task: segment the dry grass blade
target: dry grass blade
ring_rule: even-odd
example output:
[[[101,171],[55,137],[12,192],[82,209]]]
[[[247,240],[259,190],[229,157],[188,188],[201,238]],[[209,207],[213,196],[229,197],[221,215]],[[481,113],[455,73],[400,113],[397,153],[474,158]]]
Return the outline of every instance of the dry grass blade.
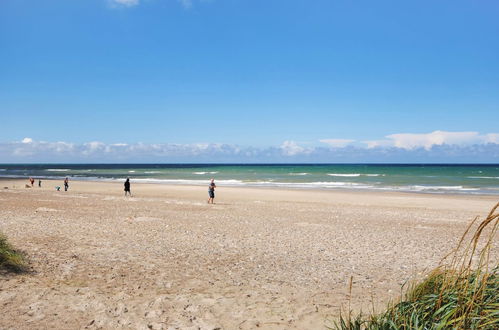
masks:
[[[0,271],[11,271],[18,272],[26,270],[26,263],[23,254],[13,248],[4,235],[0,233]]]

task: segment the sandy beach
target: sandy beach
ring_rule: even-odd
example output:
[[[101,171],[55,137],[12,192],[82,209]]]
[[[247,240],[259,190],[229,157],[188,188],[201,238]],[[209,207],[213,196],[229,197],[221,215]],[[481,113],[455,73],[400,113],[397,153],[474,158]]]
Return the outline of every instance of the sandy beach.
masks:
[[[497,196],[423,194],[218,187],[214,206],[206,204],[207,187],[132,183],[132,198],[124,198],[122,183],[71,181],[69,192],[55,191],[54,187],[63,183],[44,180],[42,188],[25,188],[26,180],[1,180],[0,185],[0,231],[7,235],[11,243],[25,252],[30,262],[31,272],[23,274],[0,274],[0,329],[102,329],[121,328],[149,329],[324,329],[349,303],[349,280],[354,277],[350,306],[354,311],[380,309],[386,302],[399,296],[402,284],[438,264],[441,258],[456,245],[467,224],[477,215],[484,216],[497,201]]]

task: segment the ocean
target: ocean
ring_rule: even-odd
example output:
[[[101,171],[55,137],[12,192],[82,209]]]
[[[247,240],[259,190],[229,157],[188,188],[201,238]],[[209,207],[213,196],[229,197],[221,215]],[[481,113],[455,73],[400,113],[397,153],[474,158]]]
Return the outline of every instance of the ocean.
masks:
[[[499,164],[468,164],[464,165],[446,164],[56,164],[0,164],[0,178],[23,178],[32,177],[43,179],[62,179],[67,176],[72,180],[120,181],[129,176],[133,182],[164,184],[206,185],[210,178],[214,178],[218,186],[282,187],[300,189],[344,189],[359,190],[465,194],[476,194],[499,195]]]

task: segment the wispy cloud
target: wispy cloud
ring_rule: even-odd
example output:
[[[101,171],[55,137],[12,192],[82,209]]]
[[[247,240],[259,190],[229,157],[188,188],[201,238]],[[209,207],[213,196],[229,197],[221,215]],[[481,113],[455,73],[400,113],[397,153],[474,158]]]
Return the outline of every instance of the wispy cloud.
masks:
[[[132,7],[138,5],[140,2],[140,0],[110,0],[111,5],[117,7],[115,6],[128,7]]]
[[[141,0],[108,0],[111,6],[112,7],[116,8],[117,7],[132,7],[136,6],[140,4]],[[177,0],[185,9],[189,9],[192,8],[193,4],[193,0]]]
[[[321,139],[320,142],[330,145],[332,147],[344,147],[354,142],[355,142],[355,140],[349,139]]]
[[[190,9],[192,6],[193,5],[192,0],[178,0],[182,5],[185,9]]]

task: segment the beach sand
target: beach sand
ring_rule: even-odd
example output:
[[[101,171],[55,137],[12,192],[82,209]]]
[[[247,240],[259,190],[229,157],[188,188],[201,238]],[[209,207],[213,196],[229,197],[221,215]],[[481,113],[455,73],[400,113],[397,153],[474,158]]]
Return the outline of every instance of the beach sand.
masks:
[[[72,181],[68,192],[56,192],[54,187],[63,183],[44,180],[42,188],[25,188],[26,180],[1,180],[0,185],[0,231],[6,234],[12,244],[26,252],[33,272],[22,274],[0,274],[0,329],[76,329],[80,328],[195,329],[324,329],[339,313],[341,307],[348,308],[349,280],[353,277],[351,306],[355,311],[381,309],[388,300],[399,298],[401,285],[435,265],[456,245],[467,224],[477,215],[484,216],[497,201],[497,196],[465,196],[342,191],[294,190],[218,187],[215,205],[207,205],[207,187],[145,184],[132,184],[133,199],[123,197],[123,183],[83,182]]]

